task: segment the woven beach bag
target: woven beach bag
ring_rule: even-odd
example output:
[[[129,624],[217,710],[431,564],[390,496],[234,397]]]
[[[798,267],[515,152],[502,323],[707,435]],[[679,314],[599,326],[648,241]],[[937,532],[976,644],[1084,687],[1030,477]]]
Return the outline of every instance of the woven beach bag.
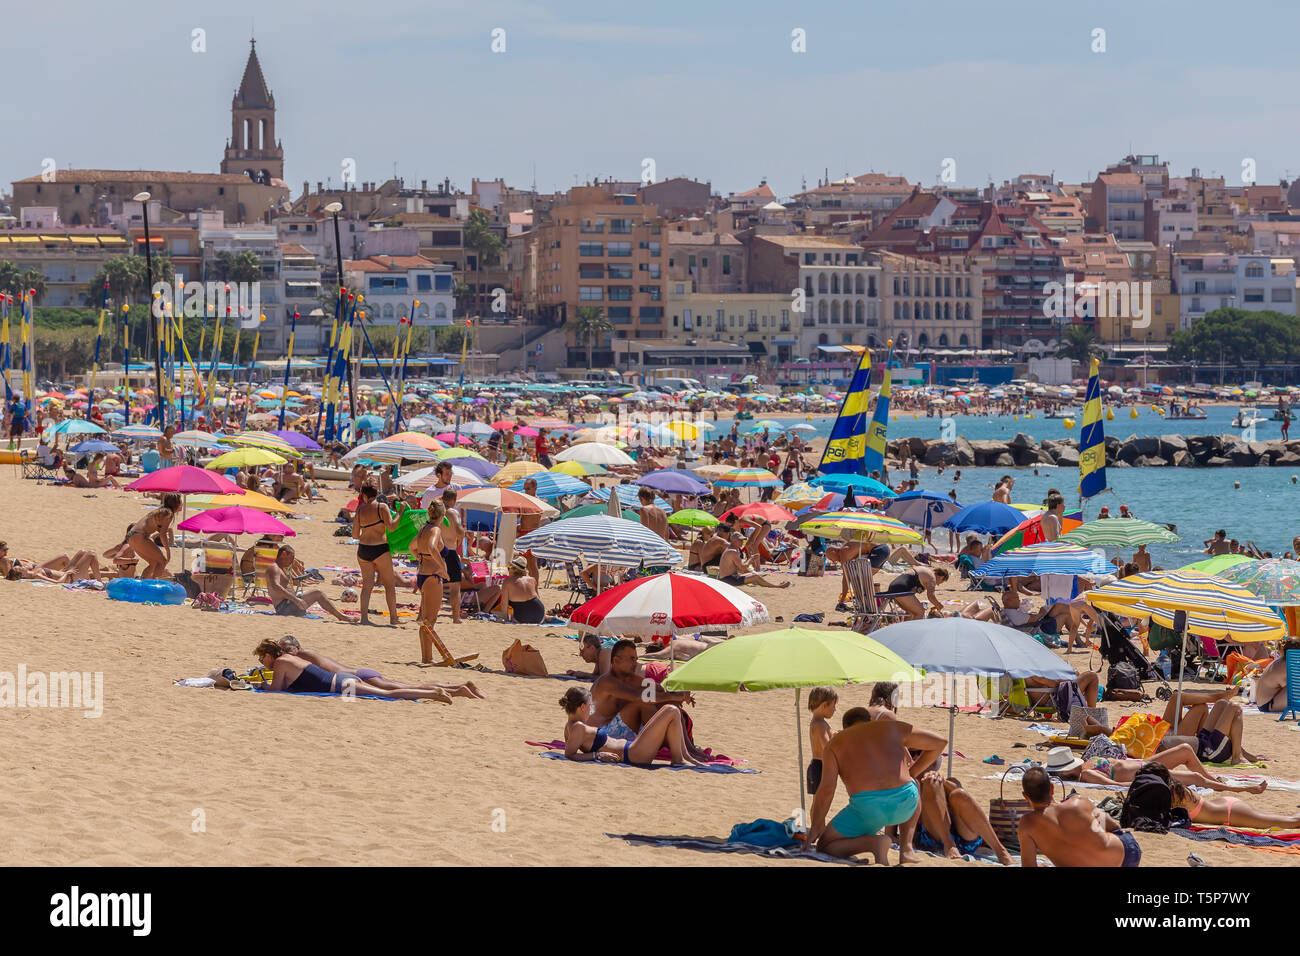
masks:
[[[993,828],[999,839],[1009,851],[1019,852],[1018,825],[1019,818],[1031,810],[1028,800],[1022,798],[1009,800],[1005,798],[1005,784],[1008,777],[1014,773],[1021,775],[1031,767],[1026,764],[1010,766],[1001,778],[999,798],[991,800],[988,815]],[[1057,778],[1052,777],[1053,787]]]

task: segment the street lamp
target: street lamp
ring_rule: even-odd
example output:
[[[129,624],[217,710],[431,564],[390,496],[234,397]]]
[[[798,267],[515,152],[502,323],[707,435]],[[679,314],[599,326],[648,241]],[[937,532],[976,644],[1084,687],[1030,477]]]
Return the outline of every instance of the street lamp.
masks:
[[[344,279],[341,255],[341,245],[339,215],[343,208],[343,203],[334,200],[323,207],[324,211],[332,215],[336,244],[336,272],[337,284],[340,291],[344,288]],[[348,357],[348,384],[350,417],[355,424],[357,414],[355,392],[356,367],[353,363],[352,356]]]
[[[151,192],[142,191],[134,195],[133,200],[141,204],[145,244],[147,284],[147,298],[150,320],[149,330],[151,335],[156,333],[157,339],[154,345],[155,383],[160,428],[166,428],[166,405],[169,395],[164,394],[162,382],[162,342],[161,317],[153,314],[154,304],[152,273],[152,256],[148,217],[148,203],[151,199]]]

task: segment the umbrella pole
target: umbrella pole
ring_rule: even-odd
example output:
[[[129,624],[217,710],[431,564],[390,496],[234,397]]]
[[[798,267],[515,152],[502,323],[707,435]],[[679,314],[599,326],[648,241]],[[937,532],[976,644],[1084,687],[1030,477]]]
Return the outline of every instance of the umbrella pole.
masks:
[[[955,702],[955,676],[953,676],[953,681],[950,687],[950,693],[953,697],[953,701],[950,702],[950,713],[947,768],[947,777],[952,778],[952,766],[954,746],[956,705]]]
[[[801,688],[795,687],[796,730],[798,751],[798,763],[796,769],[797,783],[800,796],[800,825],[806,828],[808,824],[806,804],[806,796],[803,777],[804,760],[803,756],[800,705]]]

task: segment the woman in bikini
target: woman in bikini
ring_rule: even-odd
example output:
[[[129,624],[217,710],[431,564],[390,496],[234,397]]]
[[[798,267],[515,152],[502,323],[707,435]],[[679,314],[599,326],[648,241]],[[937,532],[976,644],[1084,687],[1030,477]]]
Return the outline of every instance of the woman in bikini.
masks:
[[[168,579],[170,575],[167,570],[174,538],[172,523],[182,504],[181,495],[174,493],[169,493],[163,496],[161,505],[128,528],[126,541],[134,552],[146,562],[146,569],[140,577]],[[156,534],[162,543],[162,549],[151,540]]]
[[[1068,779],[1076,779],[1080,782],[1106,785],[1112,783],[1131,783],[1146,763],[1155,762],[1167,767],[1173,781],[1189,786],[1196,786],[1217,791],[1260,793],[1267,789],[1267,782],[1261,780],[1258,784],[1244,785],[1230,784],[1210,774],[1188,744],[1181,744],[1152,755],[1149,760],[1129,759],[1089,759],[1079,767],[1061,772],[1052,771],[1055,775]]]
[[[271,668],[274,675],[270,690],[294,693],[337,693],[358,696],[363,695],[410,700],[434,700],[452,704],[452,698],[442,689],[386,688],[371,684],[350,673],[338,673],[329,671],[296,655],[286,652],[276,641],[267,639],[261,642],[254,650],[254,656],[262,667]]]
[[[1217,825],[1265,829],[1274,828],[1293,830],[1300,826],[1300,813],[1289,815],[1274,814],[1258,810],[1240,798],[1231,795],[1220,797],[1201,797],[1179,782],[1173,780],[1171,784],[1173,795],[1173,805],[1186,808],[1190,820],[1201,825]]]
[[[362,586],[360,598],[360,623],[364,625],[373,623],[369,619],[370,598],[377,578],[384,588],[389,615],[390,626],[399,626],[396,602],[396,580],[386,533],[396,528],[398,520],[385,503],[377,502],[378,491],[373,484],[367,484],[361,488],[359,503],[353,519],[352,536],[358,541],[357,556],[362,576]]]
[[[99,471],[104,464],[105,457],[103,452],[95,454],[87,465],[86,486],[91,488],[110,487],[120,490],[121,484],[105,472],[102,476]]]
[[[433,628],[441,609],[444,587],[447,577],[447,568],[439,546],[439,529],[445,513],[444,507],[439,500],[430,503],[427,520],[410,547],[411,553],[417,562],[415,589],[421,596],[420,620]],[[434,663],[432,639],[426,636],[422,627],[420,637],[422,663]]]
[[[635,737],[629,740],[609,737],[596,726],[585,721],[591,720],[592,706],[589,689],[573,687],[569,689],[558,702],[568,716],[564,733],[566,758],[579,761],[597,761],[649,766],[664,746],[670,750],[670,760],[673,765],[703,764],[688,753],[681,711],[677,706],[665,706],[658,709]]]

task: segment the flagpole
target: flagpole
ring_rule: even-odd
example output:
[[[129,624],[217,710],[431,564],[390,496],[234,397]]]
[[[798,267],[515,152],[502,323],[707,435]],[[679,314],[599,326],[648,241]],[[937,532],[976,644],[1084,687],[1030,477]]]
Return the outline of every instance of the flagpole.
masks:
[[[296,323],[299,317],[299,312],[295,309],[292,317],[287,349],[285,372],[282,390],[278,428],[283,431],[285,427],[285,414],[287,399],[287,394],[290,375],[296,330]]]
[[[467,349],[472,319],[467,319],[465,323],[466,329],[462,341],[462,354],[459,377],[454,438],[453,447],[459,447],[460,428],[463,403],[464,380]]]

